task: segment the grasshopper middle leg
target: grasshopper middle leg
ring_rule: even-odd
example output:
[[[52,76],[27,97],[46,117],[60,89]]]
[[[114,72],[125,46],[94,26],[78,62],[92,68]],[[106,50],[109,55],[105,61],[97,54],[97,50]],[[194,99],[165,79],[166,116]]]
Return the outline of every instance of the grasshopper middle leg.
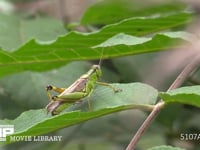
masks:
[[[110,84],[109,83],[101,82],[97,81],[96,83],[103,86],[106,86],[112,89],[114,91],[112,92],[118,93],[116,92],[121,92],[122,90],[121,89],[117,89]]]

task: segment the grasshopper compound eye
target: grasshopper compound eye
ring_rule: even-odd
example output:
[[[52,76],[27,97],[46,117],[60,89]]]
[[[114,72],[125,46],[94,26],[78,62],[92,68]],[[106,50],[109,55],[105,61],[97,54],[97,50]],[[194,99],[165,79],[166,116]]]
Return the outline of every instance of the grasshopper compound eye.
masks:
[[[93,65],[92,68],[94,71],[95,73],[96,70],[100,70],[100,66],[98,65]]]

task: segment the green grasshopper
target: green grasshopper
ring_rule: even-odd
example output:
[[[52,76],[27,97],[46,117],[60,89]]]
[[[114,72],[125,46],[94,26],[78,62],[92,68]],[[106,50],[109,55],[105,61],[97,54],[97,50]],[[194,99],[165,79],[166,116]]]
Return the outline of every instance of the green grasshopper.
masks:
[[[73,103],[77,103],[81,102],[81,99],[87,97],[88,97],[88,106],[89,110],[91,108],[89,99],[94,89],[96,84],[103,85],[101,86],[106,86],[110,88],[115,92],[119,92],[121,90],[117,89],[116,89],[111,85],[107,83],[98,81],[102,75],[102,71],[101,70],[100,65],[93,65],[89,71],[85,74],[84,74],[72,84],[72,85],[67,88],[60,88],[50,85],[49,84],[46,88],[47,94],[49,97],[51,102],[46,106],[46,109],[48,113],[49,111],[52,115],[56,115],[58,114],[62,111],[68,106]],[[51,95],[50,90],[52,90],[58,93],[59,93],[59,95],[53,96]]]

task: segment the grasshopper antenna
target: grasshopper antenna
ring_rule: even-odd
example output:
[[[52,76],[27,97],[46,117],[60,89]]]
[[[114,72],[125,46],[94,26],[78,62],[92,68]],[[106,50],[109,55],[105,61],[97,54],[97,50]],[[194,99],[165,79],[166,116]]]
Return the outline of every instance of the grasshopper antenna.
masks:
[[[104,47],[103,47],[101,52],[101,56],[99,62],[99,64],[97,65],[101,66],[102,64],[104,51]]]

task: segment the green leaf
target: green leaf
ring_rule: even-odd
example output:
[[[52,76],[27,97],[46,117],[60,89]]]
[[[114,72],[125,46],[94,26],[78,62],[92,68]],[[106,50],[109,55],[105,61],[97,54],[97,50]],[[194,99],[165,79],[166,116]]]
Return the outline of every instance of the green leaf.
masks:
[[[87,9],[83,16],[81,20],[81,24],[104,24],[113,23],[122,19],[124,19],[128,17],[133,17],[133,13],[132,8],[134,8],[130,6],[134,6],[132,2],[128,0],[122,0],[124,1],[118,0],[110,0],[106,1],[102,1],[98,3],[96,3]]]
[[[156,102],[158,93],[155,89],[150,86],[144,84],[138,83],[132,83],[128,84],[112,84],[114,87],[122,89],[123,92],[115,93],[110,89],[106,87],[98,86],[94,92],[91,97],[91,107],[92,111],[88,111],[87,99],[83,99],[83,102],[68,108],[67,112],[63,112],[59,115],[55,116],[48,115],[44,109],[38,110],[32,110],[22,113],[19,117],[14,120],[9,120],[5,119],[0,121],[0,124],[11,124],[15,126],[15,135],[25,135],[30,136],[43,134],[47,133],[63,128],[77,124],[92,119],[111,113],[129,109],[141,109],[152,110],[153,106]],[[4,142],[0,144],[5,144]]]
[[[176,102],[186,104],[192,105],[198,107],[200,107],[200,86],[190,86],[188,87],[183,87],[173,90],[172,90],[168,92],[162,92],[160,93],[160,97],[167,103]]]
[[[119,33],[121,34],[118,34],[108,39],[104,42],[98,45],[93,47],[93,48],[100,47],[108,47],[120,45],[134,46],[142,44],[144,45],[144,44],[152,41],[154,37],[139,37],[128,35],[123,33]],[[191,38],[194,37],[193,35],[185,32],[181,32],[181,31],[179,32],[168,32],[157,34],[157,36],[165,36],[171,38],[178,39],[178,38],[182,39],[181,38],[187,41],[191,41]]]
[[[66,39],[63,39],[61,43],[60,41],[50,45],[39,45],[33,41],[31,41],[17,51],[13,53],[8,53],[4,51],[1,51],[0,56],[2,58],[0,61],[0,68],[3,70],[0,72],[0,76],[3,76],[9,74],[27,70],[38,71],[43,71],[58,67],[65,64],[69,61],[78,60],[99,59],[101,55],[102,47],[97,47],[92,49],[90,48],[86,48],[82,47],[74,49],[70,49],[67,44]],[[180,45],[176,43],[182,40],[178,38],[173,38],[160,34],[158,34],[148,40],[150,41],[145,42],[143,37],[140,41],[140,44],[132,45],[126,45],[119,43],[122,45],[117,45],[110,47],[104,47],[104,54],[103,58],[122,56],[134,54],[164,50],[171,48],[175,48]],[[86,40],[85,45],[90,42]],[[77,36],[75,40],[80,40]],[[133,40],[132,43],[136,43]],[[134,37],[131,39],[135,39]],[[62,45],[61,47],[58,45]]]
[[[153,5],[149,4],[144,6],[143,3],[134,1],[126,0],[105,0],[96,3],[88,8],[85,12],[81,20],[81,24],[105,24],[114,23],[123,19],[129,18],[132,17],[139,17],[147,16],[160,15],[172,13],[180,11],[183,11],[185,8],[184,4],[179,2],[174,1],[173,4],[171,3]]]
[[[52,18],[45,17],[33,19],[22,19],[16,16],[10,15],[6,15],[1,13],[0,16],[0,47],[5,50],[9,50],[9,51],[13,50],[27,42],[31,39],[34,38],[38,41],[43,42],[47,42],[55,40],[56,38],[57,37],[66,33],[66,31],[63,26],[59,21]]]
[[[157,146],[147,149],[150,150],[186,150],[181,148],[169,146],[162,145],[164,146]]]
[[[61,36],[55,41],[51,43],[42,44],[37,42],[33,39],[28,42],[24,45],[12,53],[0,49],[0,70],[1,68],[0,77],[5,75],[22,71],[26,70],[39,71],[43,71],[58,67],[63,65],[70,61],[77,60],[83,60],[100,59],[102,52],[102,47],[97,47],[102,43],[106,43],[107,40],[110,40],[112,46],[107,47],[103,46],[104,50],[104,54],[103,58],[108,58],[142,53],[158,51],[175,48],[179,46],[178,42],[184,38],[179,35],[175,37],[171,35],[159,34],[152,35],[152,37],[149,37],[148,41],[144,41],[145,38],[134,37],[159,31],[168,29],[173,27],[177,27],[190,21],[191,17],[191,13],[178,13],[165,16],[152,17],[142,18],[133,18],[125,20],[116,24],[110,25],[103,28],[99,32],[85,33],[71,32],[63,36]],[[119,35],[128,36],[131,41],[127,44],[120,41],[118,44],[116,39],[112,45],[113,38],[118,38],[119,40]],[[139,42],[135,43],[134,39],[137,38]],[[172,34],[176,36],[176,32]],[[126,37],[124,41],[128,38]],[[129,37],[133,36],[133,38]]]

